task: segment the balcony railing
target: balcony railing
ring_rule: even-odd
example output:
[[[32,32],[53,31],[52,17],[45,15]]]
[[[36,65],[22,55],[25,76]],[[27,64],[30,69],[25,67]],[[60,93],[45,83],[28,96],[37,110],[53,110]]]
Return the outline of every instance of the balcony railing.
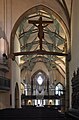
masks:
[[[1,76],[0,77],[0,90],[10,90],[10,80],[8,78]]]
[[[3,59],[0,59],[0,70],[4,72],[8,72],[9,70],[8,63],[7,59],[5,62]]]

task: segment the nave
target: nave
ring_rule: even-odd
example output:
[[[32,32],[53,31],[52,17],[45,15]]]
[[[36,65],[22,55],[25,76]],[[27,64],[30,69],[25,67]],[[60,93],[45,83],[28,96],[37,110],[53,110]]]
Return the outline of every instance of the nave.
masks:
[[[34,120],[32,119],[37,120],[50,120],[48,119],[53,120],[51,119],[56,120],[66,120],[66,118],[65,114],[61,113],[57,110],[52,108],[52,107],[47,106],[45,107],[40,107],[28,106],[24,108],[9,108],[1,110],[0,111],[0,120],[4,120],[2,119],[7,120],[5,119],[10,120]]]
[[[51,106],[38,107],[34,106],[26,106],[22,108],[8,108],[0,110],[0,120],[34,120],[32,119],[37,120],[72,120],[76,119],[74,120],[79,120],[79,110],[73,108],[73,109],[68,110],[63,113],[61,112],[57,109],[55,109]]]
[[[78,15],[79,9],[79,0],[30,0],[32,1],[26,0],[0,0],[0,120],[11,119],[15,120],[30,119],[56,119],[60,120],[64,119],[71,120],[75,119],[79,119],[79,61],[79,47],[79,13]],[[52,108],[56,106],[59,110]],[[49,104],[51,104],[51,108],[49,110]],[[63,114],[60,112],[64,111]],[[20,107],[25,106],[22,108]]]

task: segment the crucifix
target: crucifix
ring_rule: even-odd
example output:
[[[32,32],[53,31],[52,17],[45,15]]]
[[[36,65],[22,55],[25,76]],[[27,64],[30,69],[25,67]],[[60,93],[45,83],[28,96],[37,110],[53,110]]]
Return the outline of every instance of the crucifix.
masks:
[[[39,40],[40,44],[40,51],[42,51],[42,39],[44,39],[44,35],[43,28],[47,26],[49,24],[54,22],[52,21],[44,21],[43,22],[42,17],[40,17],[39,20],[29,20],[28,22],[34,25],[38,28],[38,35],[40,42]],[[38,25],[37,26],[37,24],[38,24]],[[43,26],[43,24],[44,24],[44,25]]]
[[[31,55],[35,54],[48,55],[54,55],[63,56],[67,56],[68,58],[68,54],[67,53],[53,52],[49,51],[51,52],[43,50],[42,49],[42,39],[44,39],[44,35],[43,28],[46,28],[44,27],[49,26],[47,25],[54,22],[52,21],[43,21],[41,16],[38,20],[31,20],[27,21],[31,24],[32,24],[38,28],[38,33],[40,48],[40,50],[34,51],[28,51],[24,52],[26,51],[22,52],[18,52],[11,54],[11,57],[14,61],[15,57],[15,56],[24,55]]]

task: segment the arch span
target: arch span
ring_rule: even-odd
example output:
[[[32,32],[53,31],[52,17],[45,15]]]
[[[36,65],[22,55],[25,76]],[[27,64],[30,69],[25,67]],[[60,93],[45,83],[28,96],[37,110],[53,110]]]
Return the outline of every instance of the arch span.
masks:
[[[66,24],[60,15],[53,10],[47,7],[47,6],[42,5],[38,5],[34,7],[33,7],[22,14],[16,22],[12,30],[10,40],[10,47],[11,45],[10,49],[10,53],[11,59],[13,57],[14,49],[14,40],[16,31],[21,22],[23,21],[25,17],[28,17],[28,15],[38,12],[36,10],[43,10],[49,13],[49,14],[53,14],[58,20],[59,22],[63,27],[65,31],[66,35],[67,39],[68,38],[67,42],[68,41],[67,47],[68,45],[68,52],[70,49],[70,40],[69,39],[70,35],[69,30]],[[37,9],[37,8],[38,8],[39,9]]]

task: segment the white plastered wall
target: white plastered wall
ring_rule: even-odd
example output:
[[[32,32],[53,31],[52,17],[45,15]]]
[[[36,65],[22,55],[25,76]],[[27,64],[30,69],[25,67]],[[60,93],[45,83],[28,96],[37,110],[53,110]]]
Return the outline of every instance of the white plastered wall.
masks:
[[[11,84],[12,98],[12,106],[14,109],[15,105],[15,91],[16,81],[18,83],[19,91],[19,107],[21,107],[21,97],[20,93],[21,95],[20,88],[20,69],[18,65],[15,61],[12,61],[12,80]]]
[[[21,84],[21,80],[20,73],[19,60],[21,58],[17,57],[16,56],[15,61],[12,61],[12,83],[11,81],[12,85],[11,83],[12,87],[11,86],[12,90],[12,107],[15,107],[15,89],[16,83],[18,83],[19,91],[19,107],[21,107],[21,88],[20,90]],[[17,36],[15,36],[14,45],[14,51],[19,51],[20,50],[20,46],[19,42],[17,38]]]

